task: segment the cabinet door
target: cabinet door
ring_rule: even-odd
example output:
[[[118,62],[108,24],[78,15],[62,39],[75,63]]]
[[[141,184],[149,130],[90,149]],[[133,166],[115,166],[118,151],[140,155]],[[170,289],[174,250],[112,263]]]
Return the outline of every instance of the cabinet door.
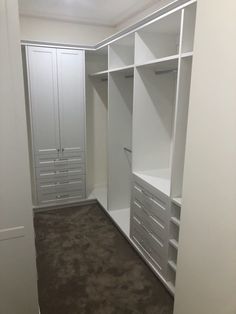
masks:
[[[57,49],[58,71],[59,101],[60,129],[60,133],[62,153],[65,157],[75,155],[79,152],[84,150],[84,142],[85,134],[84,130],[85,126],[85,117],[84,110],[85,112],[84,99],[84,52],[77,50]]]
[[[27,47],[29,86],[29,90],[31,106],[32,123],[33,127],[34,148],[37,159],[44,158],[56,157],[58,153],[58,149],[60,148],[59,135],[58,109],[57,74],[56,53],[56,49],[36,47]]]

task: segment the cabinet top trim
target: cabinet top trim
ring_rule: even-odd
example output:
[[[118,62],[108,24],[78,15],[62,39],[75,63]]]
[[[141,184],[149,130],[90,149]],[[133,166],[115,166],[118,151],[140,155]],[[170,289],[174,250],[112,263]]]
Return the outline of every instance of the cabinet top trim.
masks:
[[[32,41],[22,40],[21,43],[22,46],[37,46],[46,47],[70,49],[81,50],[94,51],[104,47],[112,43],[117,40],[122,38],[153,22],[158,19],[182,9],[187,6],[197,2],[197,0],[174,0],[169,4],[152,13],[141,20],[130,26],[120,31],[109,37],[94,45],[88,46],[90,45],[78,45],[62,44],[50,42],[46,42]]]

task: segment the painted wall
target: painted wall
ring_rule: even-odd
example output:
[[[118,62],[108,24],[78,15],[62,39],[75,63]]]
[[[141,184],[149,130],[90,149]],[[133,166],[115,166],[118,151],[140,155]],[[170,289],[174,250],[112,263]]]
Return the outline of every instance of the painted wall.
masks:
[[[56,43],[74,45],[93,45],[97,43],[111,35],[115,32],[115,28],[109,27],[99,26],[95,26],[83,24],[79,24],[71,22],[65,22],[57,20],[53,20],[41,18],[37,18],[22,16],[20,17],[21,40],[38,41]]]
[[[24,95],[23,84],[22,63],[21,59],[19,25],[17,1],[0,0],[0,88],[0,143],[1,147],[0,162],[0,265],[0,314],[34,314],[38,313],[36,262],[34,243],[33,218],[32,211],[31,193],[28,152]]]
[[[225,2],[213,0],[198,0],[198,6],[193,69],[186,156],[182,215],[181,220],[180,245],[178,261],[177,284],[174,314],[236,314],[236,300],[235,296],[236,286],[236,162],[236,90],[235,86],[236,78],[236,60],[235,56],[236,44],[234,39],[236,31],[236,4],[234,0],[229,0]]]
[[[160,1],[156,1],[156,3],[148,8],[139,13],[132,16],[128,19],[124,20],[116,26],[116,32],[124,29],[141,20],[147,16],[158,10],[163,7],[173,2],[176,2],[173,0],[158,0]]]

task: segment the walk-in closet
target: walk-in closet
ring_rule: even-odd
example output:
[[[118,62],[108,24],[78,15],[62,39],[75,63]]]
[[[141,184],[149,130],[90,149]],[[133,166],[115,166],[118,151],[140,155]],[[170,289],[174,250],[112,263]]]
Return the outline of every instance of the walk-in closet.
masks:
[[[25,0],[12,1],[0,0],[1,76],[1,119],[2,155],[0,206],[0,314],[71,314],[75,313],[120,314],[126,313],[145,314],[234,314],[236,306],[232,292],[236,289],[233,271],[235,267],[235,230],[232,223],[235,219],[235,146],[231,136],[235,133],[235,68],[234,55],[235,3],[231,0],[226,3],[208,0],[173,0],[141,1]]]

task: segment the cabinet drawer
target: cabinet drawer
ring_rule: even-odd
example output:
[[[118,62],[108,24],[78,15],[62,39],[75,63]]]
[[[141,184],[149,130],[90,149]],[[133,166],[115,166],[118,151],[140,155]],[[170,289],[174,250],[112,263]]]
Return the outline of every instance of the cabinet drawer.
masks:
[[[164,200],[155,196],[150,193],[145,189],[143,187],[136,183],[134,183],[133,192],[133,197],[134,201],[136,200],[144,206],[149,215],[153,216],[157,221],[162,221],[160,222],[166,223],[168,217],[167,216],[167,210],[168,206]]]
[[[83,189],[79,190],[77,190],[68,192],[60,193],[58,192],[44,191],[44,193],[38,193],[38,199],[39,203],[44,204],[56,203],[60,203],[67,202],[75,200],[85,199],[85,190]]]
[[[41,159],[41,157],[39,156],[37,156],[36,161],[36,167],[41,167],[53,169],[55,168],[59,168],[66,167],[70,165],[84,163],[84,153],[82,152],[77,155],[78,156],[70,157],[65,157],[60,156],[57,158],[49,158]]]
[[[144,206],[136,200],[134,200],[132,204],[132,215],[133,217],[137,217],[141,224],[153,233],[161,242],[163,242],[167,232],[166,222],[163,221],[152,216]]]
[[[78,149],[68,148],[64,148],[61,153],[61,157],[64,158],[76,158],[80,156],[82,152],[81,149],[77,148]]]
[[[42,182],[37,184],[37,188],[40,193],[44,193],[44,191],[53,192],[60,192],[58,193],[65,192],[75,190],[77,190],[84,189],[85,185],[85,178],[84,176],[80,176],[75,180],[71,181],[67,180],[63,180],[60,182],[54,182],[50,184]]]
[[[36,168],[36,173],[37,181],[42,182],[49,182],[47,183],[63,180],[73,180],[84,174],[85,174],[85,165],[83,164],[80,164],[76,165],[72,165],[77,167],[69,167],[62,169],[49,169],[44,167],[40,168]]]
[[[132,225],[131,232],[131,236],[135,243],[137,243],[141,250],[147,257],[151,262],[157,268],[159,272],[162,272],[164,263],[163,264],[164,254],[164,246],[156,241],[151,234],[144,229],[140,221],[139,221],[135,218],[133,218],[131,223]]]

